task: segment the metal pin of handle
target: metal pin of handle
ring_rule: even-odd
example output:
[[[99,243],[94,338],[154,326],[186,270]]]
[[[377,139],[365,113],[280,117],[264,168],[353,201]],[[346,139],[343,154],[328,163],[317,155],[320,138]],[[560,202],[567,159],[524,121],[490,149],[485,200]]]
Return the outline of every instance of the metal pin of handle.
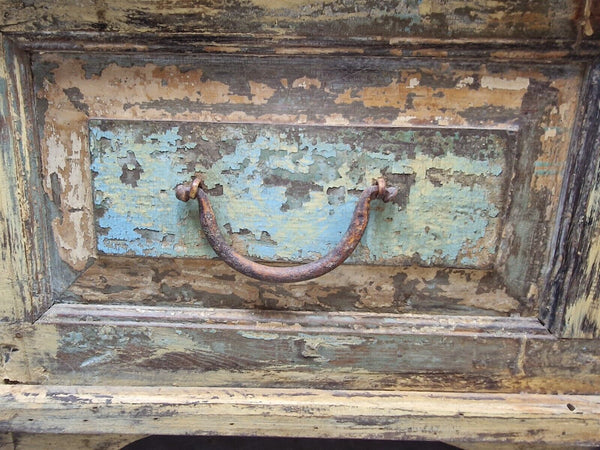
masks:
[[[368,223],[370,202],[376,198],[386,202],[390,201],[398,192],[397,188],[387,187],[384,178],[379,178],[374,184],[363,191],[355,208],[349,227],[339,243],[328,253],[323,257],[315,261],[301,265],[288,267],[271,266],[260,264],[250,260],[234,251],[226,242],[218,227],[213,210],[206,192],[202,189],[200,178],[196,177],[191,183],[181,184],[175,187],[177,199],[186,202],[190,199],[196,198],[199,205],[200,223],[208,241],[215,252],[227,264],[244,275],[263,281],[285,283],[302,281],[316,278],[329,272],[344,262],[352,253],[360,241]]]

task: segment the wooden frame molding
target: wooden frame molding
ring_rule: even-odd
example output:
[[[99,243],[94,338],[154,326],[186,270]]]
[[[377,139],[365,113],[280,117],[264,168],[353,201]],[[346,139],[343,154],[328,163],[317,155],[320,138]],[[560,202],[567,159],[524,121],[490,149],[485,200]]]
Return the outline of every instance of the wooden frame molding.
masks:
[[[413,390],[562,394],[597,394],[600,381],[600,346],[598,341],[556,339],[534,318],[471,317],[457,316],[290,312],[104,305],[56,304],[35,324],[13,324],[2,328],[0,335],[4,353],[3,377],[6,383],[36,383],[81,385],[108,384],[124,386],[164,385],[279,388],[362,389]]]
[[[125,4],[118,0],[106,0],[100,3],[90,0],[81,2],[69,0],[58,4],[51,0],[42,0],[32,3],[15,0],[4,0],[0,5],[4,32],[93,31],[127,33],[146,33],[169,32],[183,34],[194,32],[227,35],[254,35],[273,38],[289,38],[307,36],[324,41],[337,36],[362,38],[435,37],[442,39],[465,37],[504,39],[523,39],[580,40],[597,38],[600,34],[598,7],[593,4],[586,8],[586,1],[525,4],[509,2],[500,4],[484,1],[474,4],[466,0],[429,0],[419,3],[407,3],[399,5],[393,0],[382,1],[376,5],[363,0],[355,0],[351,3],[333,4],[326,2],[292,1],[267,2],[263,0],[224,3],[219,1],[208,1],[201,4],[190,3],[174,8],[163,3],[135,0]]]

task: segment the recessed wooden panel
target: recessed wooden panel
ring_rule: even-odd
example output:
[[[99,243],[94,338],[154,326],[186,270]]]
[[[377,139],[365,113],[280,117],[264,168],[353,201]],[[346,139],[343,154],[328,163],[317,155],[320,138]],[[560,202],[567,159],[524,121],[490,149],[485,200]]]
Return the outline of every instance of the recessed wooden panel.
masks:
[[[214,253],[201,233],[196,202],[184,204],[174,199],[173,186],[199,172],[208,188],[221,228],[241,251],[261,260],[298,262],[324,255],[337,243],[345,231],[360,192],[381,175],[401,192],[391,203],[373,202],[373,214],[362,243],[353,255],[352,261],[364,263],[450,265],[454,267],[491,267],[495,257],[509,171],[507,165],[510,141],[505,132],[492,130],[418,129],[364,127],[310,127],[237,124],[102,121],[94,120],[89,122],[98,249],[101,253],[153,256],[212,257]]]

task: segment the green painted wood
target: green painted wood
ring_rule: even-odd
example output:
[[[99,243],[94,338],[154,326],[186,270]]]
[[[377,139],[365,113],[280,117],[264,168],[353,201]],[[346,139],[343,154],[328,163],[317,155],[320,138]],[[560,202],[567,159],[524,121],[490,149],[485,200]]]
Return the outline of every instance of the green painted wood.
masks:
[[[214,257],[201,231],[196,202],[184,204],[174,198],[173,187],[197,173],[201,174],[208,189],[222,230],[241,251],[261,260],[298,262],[324,255],[338,241],[346,229],[360,191],[381,175],[401,190],[398,198],[386,205],[374,201],[371,222],[352,260],[363,263],[442,265],[483,268],[493,264],[498,243],[506,183],[509,176],[507,158],[511,151],[508,133],[504,131],[321,126],[282,126],[255,124],[222,124],[92,120],[89,125],[95,200],[98,249],[101,253],[155,256]]]

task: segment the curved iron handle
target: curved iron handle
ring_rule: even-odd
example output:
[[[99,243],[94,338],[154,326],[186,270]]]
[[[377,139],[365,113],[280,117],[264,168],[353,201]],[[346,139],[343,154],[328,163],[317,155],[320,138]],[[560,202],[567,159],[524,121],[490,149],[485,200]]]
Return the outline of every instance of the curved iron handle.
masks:
[[[288,267],[269,266],[257,263],[248,259],[234,251],[226,242],[218,227],[213,210],[206,192],[201,188],[201,179],[197,177],[189,184],[181,184],[175,187],[176,197],[180,200],[186,202],[190,199],[197,198],[199,206],[199,213],[201,225],[212,248],[228,265],[245,275],[260,280],[270,282],[293,282],[302,281],[318,277],[331,271],[347,259],[359,243],[368,223],[370,201],[377,198],[385,202],[391,200],[398,192],[397,188],[387,188],[383,178],[379,178],[376,183],[363,191],[355,208],[351,222],[346,232],[339,243],[328,253],[318,260],[301,265]]]

